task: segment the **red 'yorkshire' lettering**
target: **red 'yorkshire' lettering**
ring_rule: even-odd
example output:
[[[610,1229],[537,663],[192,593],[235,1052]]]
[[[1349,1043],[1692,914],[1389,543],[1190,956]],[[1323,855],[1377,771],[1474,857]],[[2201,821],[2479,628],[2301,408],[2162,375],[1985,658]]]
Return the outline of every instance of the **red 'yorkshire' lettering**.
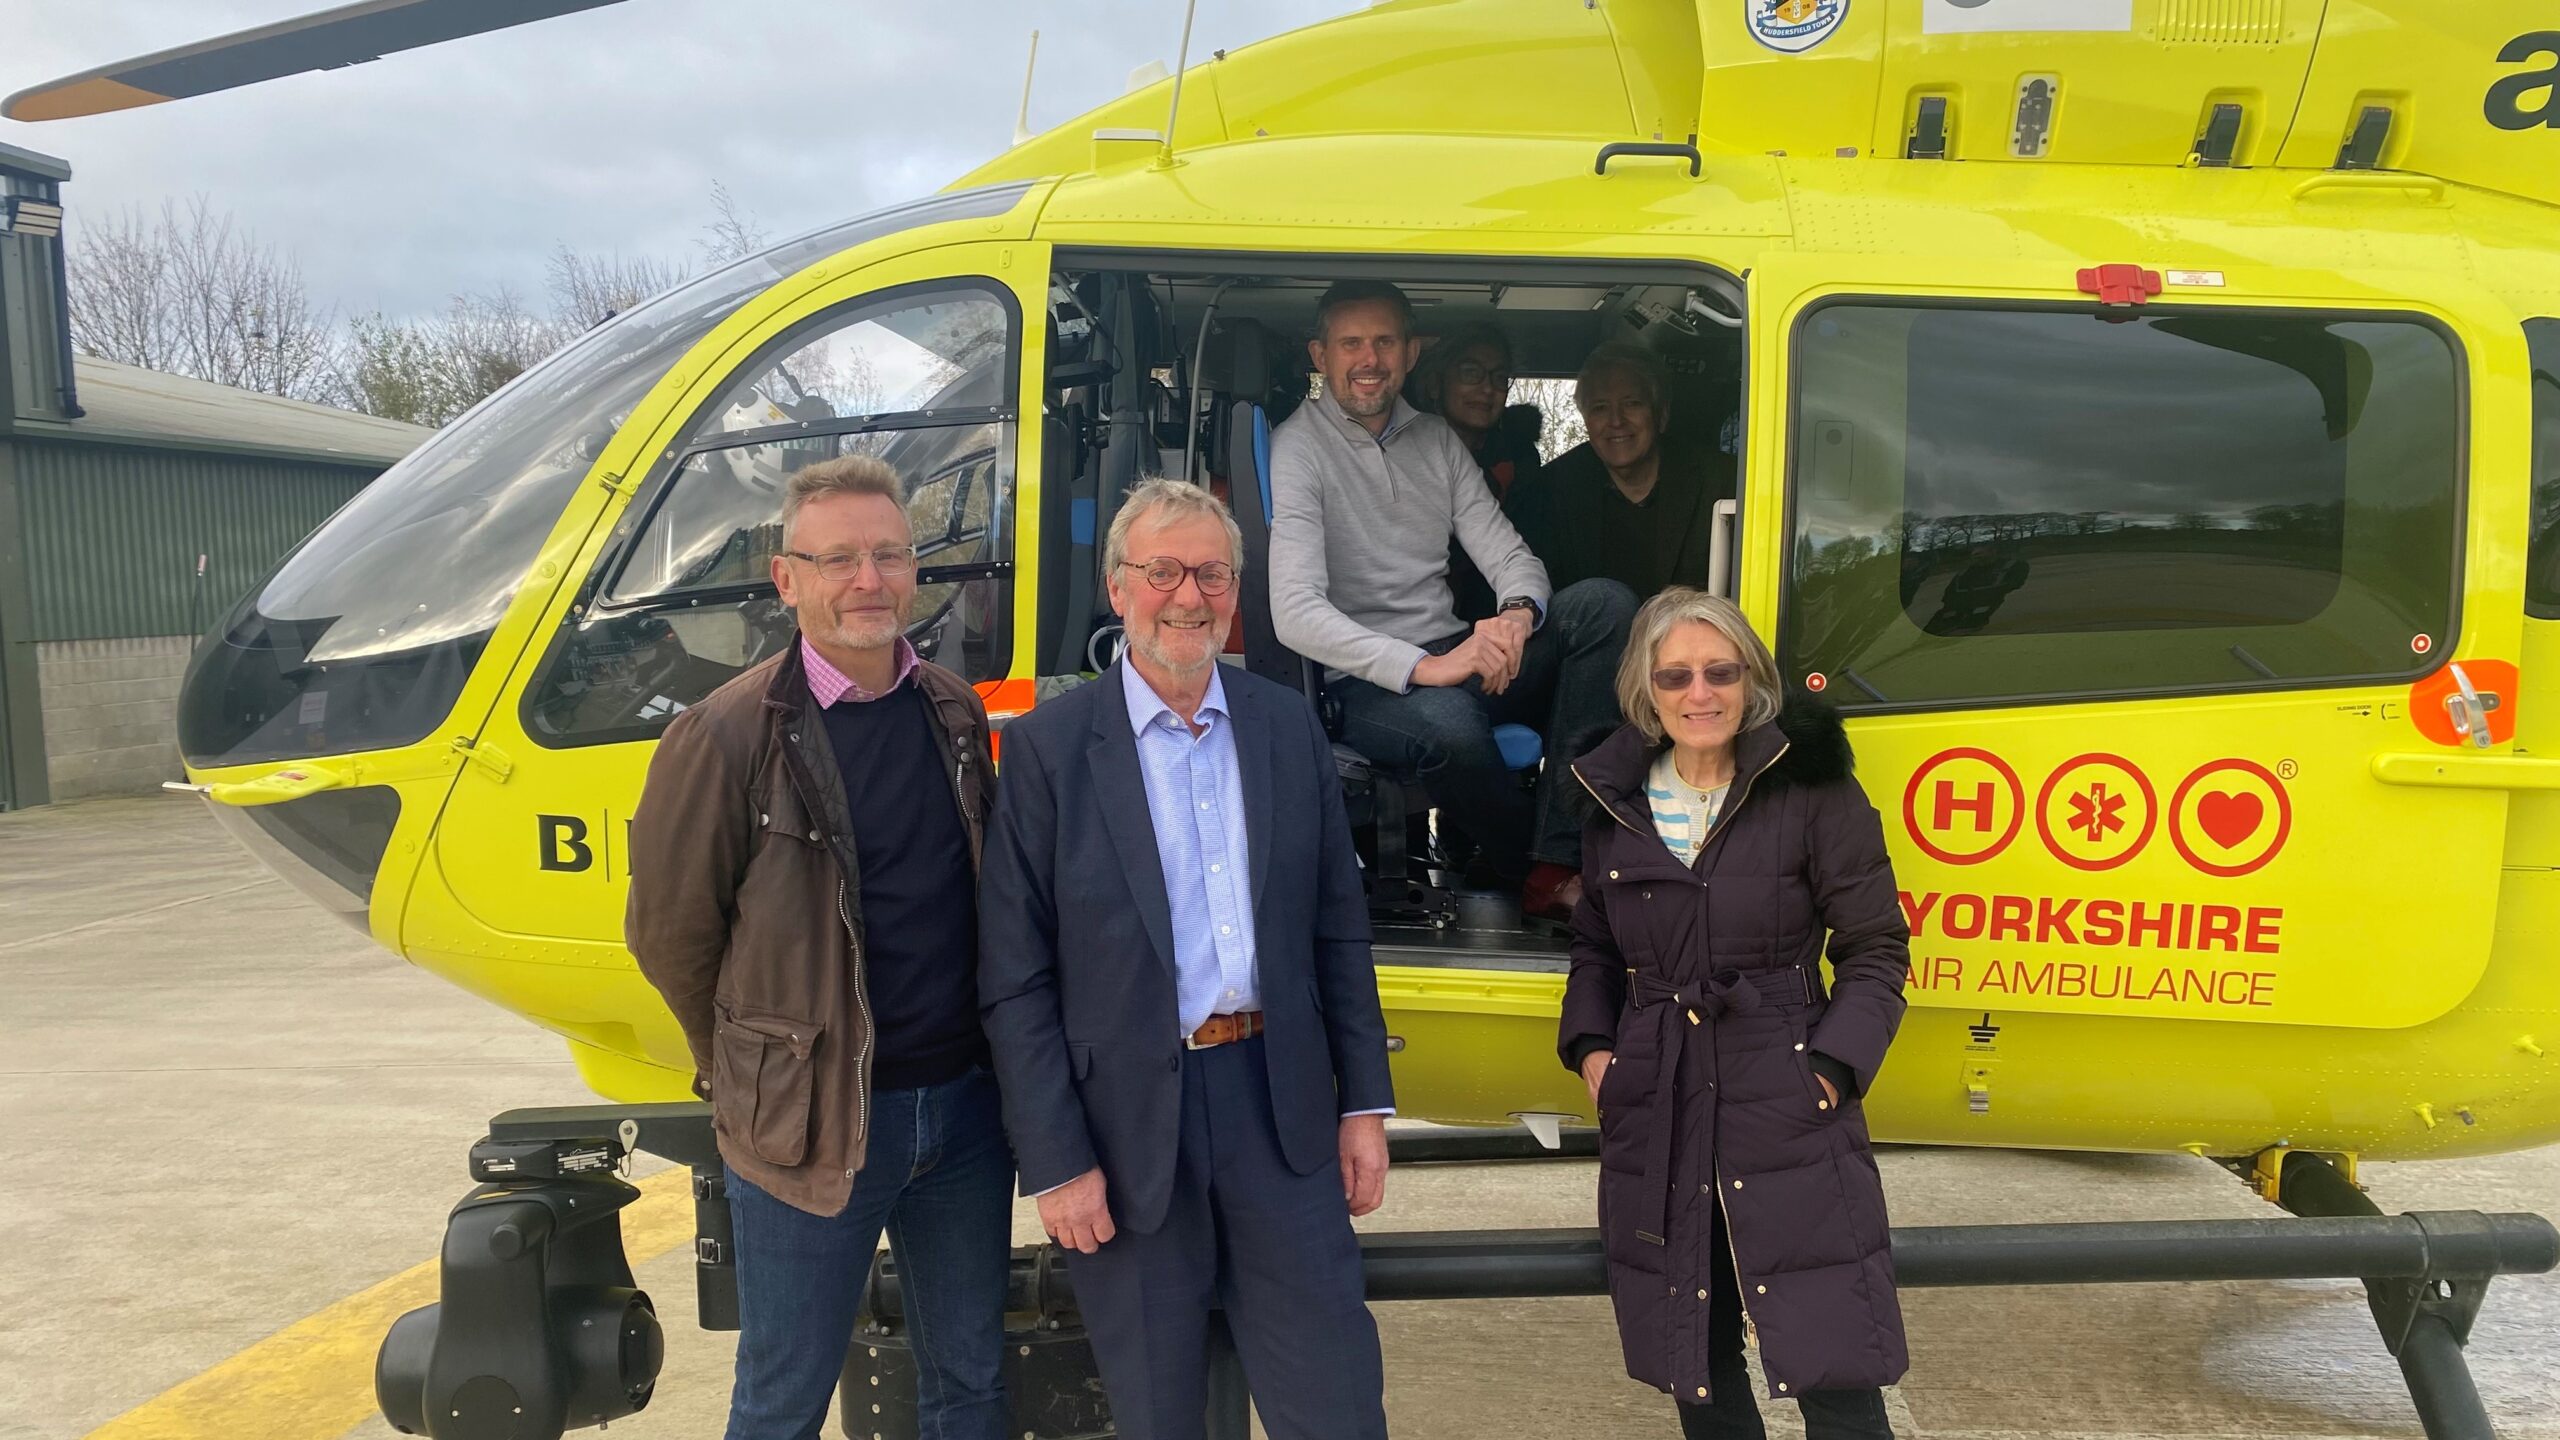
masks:
[[[1897,896],[1913,939],[1936,935],[1943,938],[2065,946],[2270,955],[2281,953],[2282,908],[2121,899],[1903,891]]]

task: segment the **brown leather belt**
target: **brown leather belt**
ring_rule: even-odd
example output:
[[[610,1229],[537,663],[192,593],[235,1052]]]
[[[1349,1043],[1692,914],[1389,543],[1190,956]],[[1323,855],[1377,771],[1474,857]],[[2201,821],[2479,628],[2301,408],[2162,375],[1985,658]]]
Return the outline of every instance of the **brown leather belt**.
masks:
[[[1264,1031],[1264,1014],[1259,1009],[1228,1014],[1215,1014],[1184,1040],[1185,1048],[1191,1050],[1207,1049],[1250,1038]]]

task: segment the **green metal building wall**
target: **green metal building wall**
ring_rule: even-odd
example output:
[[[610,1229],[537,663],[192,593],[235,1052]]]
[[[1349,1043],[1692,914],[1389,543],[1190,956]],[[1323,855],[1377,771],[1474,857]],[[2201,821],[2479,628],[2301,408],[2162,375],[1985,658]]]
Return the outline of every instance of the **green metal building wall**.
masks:
[[[148,447],[38,440],[22,435],[16,441],[19,498],[37,642],[203,634],[300,540],[380,473],[379,466],[336,466]]]

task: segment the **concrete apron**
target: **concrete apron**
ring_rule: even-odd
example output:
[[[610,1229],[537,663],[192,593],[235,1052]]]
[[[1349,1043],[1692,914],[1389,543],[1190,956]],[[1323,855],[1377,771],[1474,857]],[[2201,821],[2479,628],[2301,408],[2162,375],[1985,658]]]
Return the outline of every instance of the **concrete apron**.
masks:
[[[0,1439],[391,1436],[369,1398],[372,1351],[389,1316],[433,1297],[433,1259],[445,1212],[466,1187],[461,1154],[498,1109],[589,1100],[555,1040],[412,969],[311,907],[223,840],[194,799],[153,796],[0,816],[0,1112],[19,1161],[0,1172]],[[2417,1436],[2404,1390],[2352,1284],[2232,1285],[1907,1292],[1914,1371],[1888,1402],[1902,1436]],[[1624,1379],[1604,1300],[1381,1305],[1391,1427],[1400,1438],[1676,1436],[1668,1399]],[[2272,1216],[2221,1171],[2187,1159],[1899,1149],[1882,1160],[1898,1224]],[[698,1437],[720,1429],[734,1337],[694,1328],[689,1205],[677,1175],[648,1181],[629,1228],[640,1280],[656,1299],[670,1343],[656,1402],[613,1434]],[[1380,1230],[1589,1225],[1595,1172],[1570,1164],[1412,1168],[1391,1176],[1388,1206],[1363,1226]],[[2560,1278],[2499,1281],[2469,1351],[2474,1374],[2509,1440],[2560,1440],[2560,1378],[2546,1369],[2560,1321]],[[2560,1211],[2560,1148],[2494,1160],[2366,1168],[2382,1208]],[[1792,1405],[1767,1403],[1771,1435],[1798,1434]],[[1016,1242],[1039,1235],[1028,1205],[1016,1209]]]

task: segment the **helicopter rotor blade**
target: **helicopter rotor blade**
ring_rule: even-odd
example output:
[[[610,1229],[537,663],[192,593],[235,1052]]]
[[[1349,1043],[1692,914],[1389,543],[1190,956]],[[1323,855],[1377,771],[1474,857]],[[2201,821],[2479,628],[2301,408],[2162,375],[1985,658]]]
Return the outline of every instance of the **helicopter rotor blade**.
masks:
[[[351,4],[74,74],[19,91],[0,103],[0,118],[22,121],[65,119],[133,108],[245,86],[307,71],[341,68],[397,52],[613,4],[620,0],[361,0]]]

